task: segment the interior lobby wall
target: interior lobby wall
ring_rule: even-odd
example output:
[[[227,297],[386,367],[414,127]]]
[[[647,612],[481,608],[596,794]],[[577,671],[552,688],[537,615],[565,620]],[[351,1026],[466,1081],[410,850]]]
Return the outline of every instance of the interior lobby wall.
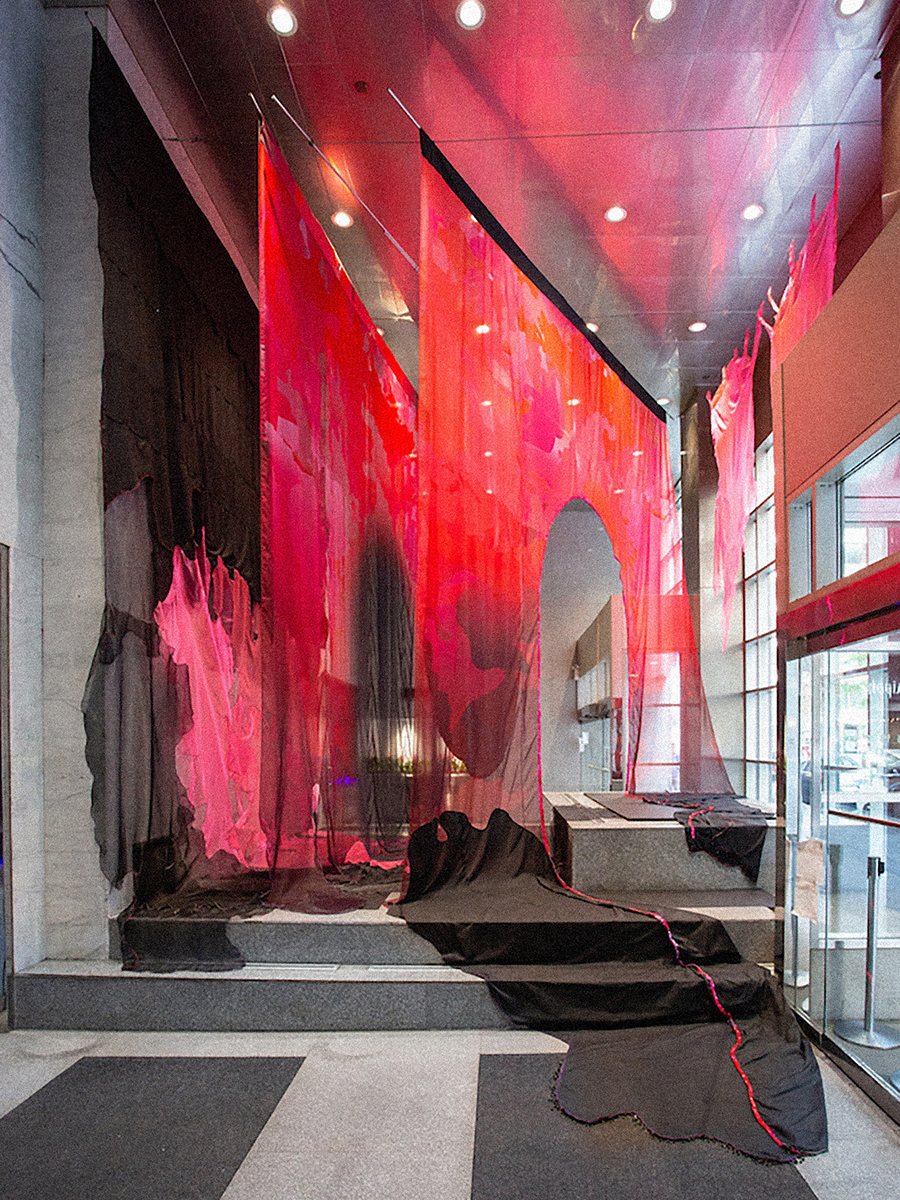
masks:
[[[97,212],[90,174],[88,103],[94,23],[103,31],[106,8],[83,9],[53,8],[46,11],[44,183],[45,259],[45,366],[43,426],[43,592],[44,838],[46,877],[47,958],[82,958],[106,953],[106,888],[99,866],[91,812],[91,778],[85,758],[81,703],[100,628],[104,603],[100,423],[103,289],[97,237]]]
[[[541,579],[541,751],[543,788],[549,791],[580,790],[579,727],[576,718],[576,690],[571,668],[576,641],[611,596],[622,591],[618,564],[613,555],[611,541],[599,516],[585,501],[575,500],[561,510],[550,530]]]
[[[10,547],[10,822],[7,863],[16,881],[14,916],[16,965],[29,965],[44,956],[41,698],[41,405],[43,339],[42,186],[42,67],[44,12],[38,0],[0,0],[0,209],[0,511],[0,541]]]

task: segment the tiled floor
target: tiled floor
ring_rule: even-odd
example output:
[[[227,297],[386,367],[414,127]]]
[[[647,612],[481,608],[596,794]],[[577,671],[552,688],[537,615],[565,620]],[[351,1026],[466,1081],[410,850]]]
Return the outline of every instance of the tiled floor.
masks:
[[[305,1060],[223,1194],[229,1200],[470,1200],[479,1060],[481,1054],[557,1054],[565,1045],[551,1036],[529,1032],[489,1032],[292,1034],[90,1033],[17,1031],[0,1035],[0,1116],[6,1114],[84,1056],[301,1057]],[[819,1200],[889,1200],[900,1187],[900,1130],[826,1060],[821,1060],[829,1111],[831,1148],[826,1155],[801,1163],[799,1170]],[[222,1109],[223,1135],[227,1136],[228,1103]],[[772,1168],[773,1200],[777,1200],[777,1168]]]

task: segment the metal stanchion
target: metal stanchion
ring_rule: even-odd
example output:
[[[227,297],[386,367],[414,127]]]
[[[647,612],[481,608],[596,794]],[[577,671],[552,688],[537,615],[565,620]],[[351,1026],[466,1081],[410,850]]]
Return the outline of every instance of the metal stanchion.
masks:
[[[900,1046],[900,1030],[892,1026],[876,1023],[874,1014],[878,932],[877,894],[879,877],[885,870],[884,862],[880,857],[870,856],[867,860],[867,921],[865,1003],[863,1020],[844,1020],[835,1022],[834,1031],[837,1036],[852,1043],[879,1049],[892,1049]]]

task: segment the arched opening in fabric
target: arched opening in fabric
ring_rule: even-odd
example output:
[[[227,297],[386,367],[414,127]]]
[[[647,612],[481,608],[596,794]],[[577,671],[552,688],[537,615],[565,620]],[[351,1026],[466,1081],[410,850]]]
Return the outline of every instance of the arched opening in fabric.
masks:
[[[681,556],[680,531],[664,421],[631,390],[572,319],[516,265],[505,250],[429,162],[423,164],[418,463],[422,484],[419,492],[415,699],[418,751],[414,775],[411,826],[422,825],[449,808],[464,812],[480,827],[498,807],[528,828],[540,825],[538,594],[544,551],[553,518],[571,496],[580,496],[595,509],[609,532],[621,570],[627,628],[629,675],[629,753],[626,788],[647,793],[728,793],[732,790],[715,741],[701,680]]]
[[[622,596],[621,576],[610,537],[597,512],[582,497],[574,497],[562,506],[551,524],[546,544],[540,582],[540,690],[542,787],[546,792],[581,790],[583,782],[592,785],[583,790],[607,790],[600,775],[584,768],[594,762],[584,745],[581,734],[592,748],[611,733],[613,720],[621,721],[622,714],[605,713],[597,721],[610,723],[606,728],[579,725],[575,715],[578,704],[574,658],[576,643],[614,596]],[[628,732],[616,726],[615,742]],[[577,670],[584,673],[586,662],[581,662]]]

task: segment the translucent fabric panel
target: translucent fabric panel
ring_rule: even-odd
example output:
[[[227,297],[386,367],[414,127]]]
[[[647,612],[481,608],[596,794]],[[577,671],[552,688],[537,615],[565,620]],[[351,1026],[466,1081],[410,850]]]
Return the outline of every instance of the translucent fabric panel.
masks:
[[[352,850],[354,859],[403,857],[402,838],[408,818],[408,751],[412,675],[411,572],[416,560],[415,395],[371,321],[267,131],[260,138],[260,310],[262,357],[261,414],[263,707],[260,813],[268,841],[269,867],[281,873],[343,863]]]
[[[733,602],[741,570],[741,559],[748,519],[755,505],[753,375],[761,328],[757,321],[752,351],[748,353],[749,329],[746,335],[742,354],[736,352],[722,372],[722,380],[714,395],[706,394],[710,407],[711,429],[719,478],[716,498],[714,528],[714,588],[723,595],[723,649],[727,648]]]
[[[795,259],[793,242],[790,249],[789,277],[780,301],[775,306],[775,317],[769,330],[772,343],[770,370],[773,387],[773,395],[777,394],[775,384],[781,364],[832,296],[837,243],[836,234],[839,179],[840,149],[838,145],[835,150],[835,181],[832,194],[819,217],[815,217],[816,197],[812,200],[809,235],[800,253]]]
[[[202,830],[207,859],[223,850],[244,867],[261,871],[267,868],[267,843],[260,821],[259,790],[260,781],[261,685],[258,605],[251,605],[248,585],[237,571],[230,575],[220,558],[212,571],[203,543],[192,561],[177,547],[174,553],[172,585],[166,599],[156,607],[155,617],[165,652],[176,666],[186,668],[192,721],[176,751],[176,765],[192,811],[194,828]]]
[[[423,162],[422,195],[419,458],[421,477],[416,623],[416,708],[419,751],[414,790],[414,823],[428,821],[444,808],[462,809],[479,825],[499,806],[524,825],[536,825],[540,800],[539,723],[539,582],[548,532],[557,512],[575,495],[591,504],[604,522],[621,569],[627,625],[630,730],[627,787],[632,791],[731,792],[715,742],[701,681],[684,579],[665,425],[621,379],[589,340],[512,260],[481,222],[493,220],[475,201],[480,221],[428,161]],[[432,145],[433,161],[446,161]]]

